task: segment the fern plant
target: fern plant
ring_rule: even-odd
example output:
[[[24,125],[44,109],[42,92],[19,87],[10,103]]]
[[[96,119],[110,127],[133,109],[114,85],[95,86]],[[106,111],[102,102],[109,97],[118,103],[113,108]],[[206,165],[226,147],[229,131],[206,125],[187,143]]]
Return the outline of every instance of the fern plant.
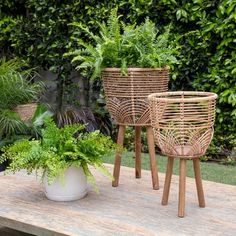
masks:
[[[22,169],[26,169],[29,174],[36,170],[43,169],[43,177],[46,173],[49,184],[53,182],[57,177],[61,177],[67,168],[71,166],[82,167],[88,180],[96,187],[95,183],[95,179],[88,167],[89,165],[93,166],[108,176],[112,178],[112,176],[104,166],[101,158],[115,147],[111,139],[103,135],[98,130],[91,133],[84,133],[84,126],[76,124],[72,125],[67,125],[62,128],[58,128],[51,118],[47,118],[45,121],[46,127],[42,132],[42,140],[21,140],[10,146],[2,148],[3,153],[0,157],[0,164],[9,159],[10,164],[7,168],[7,172],[12,172],[14,173]]]
[[[92,78],[99,77],[103,68],[110,67],[121,68],[122,74],[126,72],[128,67],[137,67],[152,68],[163,67],[178,62],[175,56],[177,53],[177,49],[172,47],[169,42],[170,25],[163,34],[158,34],[158,30],[156,29],[155,24],[148,19],[147,18],[143,24],[137,26],[135,25],[127,25],[119,20],[120,16],[117,15],[117,9],[113,9],[109,18],[107,24],[103,23],[99,24],[100,30],[98,35],[94,35],[89,29],[84,27],[80,24],[75,22],[72,25],[86,33],[94,42],[94,44],[87,43],[80,39],[76,39],[78,44],[82,48],[75,51],[67,53],[66,55],[74,55],[72,62],[80,64],[75,68],[82,71],[84,75],[88,75],[91,70],[93,71]],[[80,34],[76,30],[75,35]]]

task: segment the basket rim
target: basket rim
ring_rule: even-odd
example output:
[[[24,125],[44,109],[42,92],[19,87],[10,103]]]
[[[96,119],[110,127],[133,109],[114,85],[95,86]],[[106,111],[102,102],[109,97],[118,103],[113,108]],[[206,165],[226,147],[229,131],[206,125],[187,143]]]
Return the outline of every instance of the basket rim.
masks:
[[[20,104],[15,107],[18,108],[22,108],[32,106],[32,107],[35,106],[36,108],[37,104],[36,102],[30,102],[32,103]]]
[[[164,66],[166,67],[153,68],[149,68],[133,67],[128,67],[127,70],[128,72],[137,71],[139,72],[140,70],[140,72],[145,71],[163,71],[167,70],[167,71],[171,68],[168,66]],[[121,68],[118,68],[109,67],[105,68],[101,71],[104,72],[120,72],[121,70]]]
[[[193,102],[198,101],[215,100],[218,96],[218,95],[212,92],[194,91],[173,91],[171,92],[167,92],[153,93],[149,95],[148,96],[148,100],[152,101],[167,102]],[[174,95],[193,95],[197,97],[189,98],[175,98],[177,97],[172,98],[170,97]],[[170,96],[168,97],[162,97],[164,96]]]

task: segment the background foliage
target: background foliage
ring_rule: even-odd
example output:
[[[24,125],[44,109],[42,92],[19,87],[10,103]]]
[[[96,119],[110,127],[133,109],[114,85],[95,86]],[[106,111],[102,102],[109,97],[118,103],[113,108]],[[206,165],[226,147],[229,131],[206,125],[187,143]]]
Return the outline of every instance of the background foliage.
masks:
[[[58,74],[57,79],[62,87],[68,88],[71,82],[68,76],[73,67],[70,62],[70,58],[63,57],[64,53],[76,48],[76,44],[73,38],[73,27],[69,23],[78,22],[94,32],[98,31],[98,22],[106,20],[112,8],[118,5],[118,13],[123,15],[122,20],[127,23],[141,23],[147,17],[154,22],[160,31],[171,22],[173,27],[171,37],[176,40],[181,47],[180,64],[172,69],[170,87],[173,91],[177,89],[194,90],[203,90],[215,92],[219,95],[215,131],[215,137],[209,152],[217,157],[227,156],[236,142],[236,43],[236,29],[235,25],[236,19],[236,2],[229,0],[195,0],[191,1],[183,0],[179,1],[171,0],[116,0],[112,1],[104,0],[97,1],[87,0],[67,0],[57,1],[43,0],[39,1],[33,0],[3,0],[0,4],[0,34],[1,54],[8,56],[17,56],[27,60],[30,65],[50,70]],[[94,96],[89,92],[88,99],[97,112],[106,116],[104,110],[102,97]],[[78,32],[78,37],[89,42],[91,40],[82,32]],[[89,91],[95,87],[97,91],[101,91],[100,84],[90,85]],[[102,102],[96,104],[94,100]]]

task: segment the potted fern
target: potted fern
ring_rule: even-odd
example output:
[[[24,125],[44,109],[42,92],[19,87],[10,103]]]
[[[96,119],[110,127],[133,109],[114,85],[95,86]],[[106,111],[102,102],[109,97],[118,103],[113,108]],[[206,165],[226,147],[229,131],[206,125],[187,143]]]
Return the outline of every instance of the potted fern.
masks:
[[[102,77],[107,103],[108,109],[115,119],[118,124],[145,125],[150,123],[148,114],[146,114],[147,104],[147,97],[150,93],[166,91],[168,89],[169,71],[169,65],[177,62],[175,55],[177,52],[176,48],[171,47],[168,39],[169,35],[170,27],[167,27],[166,31],[162,34],[158,34],[155,24],[148,19],[141,25],[128,25],[118,19],[121,17],[117,15],[117,9],[113,9],[109,18],[107,24],[103,23],[99,24],[100,28],[99,34],[95,35],[88,29],[77,23],[72,24],[77,27],[88,35],[94,42],[90,44],[78,39],[78,45],[82,48],[69,54],[75,55],[71,62],[78,63],[77,69],[87,76],[92,72],[92,79]],[[76,36],[80,32],[75,32]]]
[[[2,148],[3,154],[0,158],[0,163],[6,160],[11,161],[5,172],[12,172],[14,173],[22,169],[26,169],[28,174],[30,174],[34,171],[38,172],[42,169],[42,178],[46,195],[49,199],[57,201],[69,201],[79,199],[85,196],[87,192],[87,179],[94,185],[97,191],[95,179],[87,166],[91,165],[98,169],[108,176],[112,178],[107,169],[103,166],[102,157],[106,154],[111,151],[114,146],[110,138],[103,135],[97,131],[90,133],[84,133],[84,126],[79,124],[67,125],[59,129],[50,117],[45,120],[46,127],[42,132],[42,140],[23,140],[16,142],[11,146]]]
[[[87,34],[94,42],[94,44],[90,44],[78,39],[78,45],[82,48],[68,54],[74,55],[72,62],[78,63],[77,69],[83,72],[83,76],[88,76],[92,72],[91,79],[102,78],[106,101],[106,106],[119,127],[117,143],[122,146],[124,138],[126,125],[135,126],[135,168],[136,178],[141,178],[141,126],[147,127],[147,139],[149,148],[152,176],[153,189],[158,189],[159,187],[155,156],[154,141],[153,133],[150,120],[150,114],[147,97],[150,93],[163,92],[168,90],[169,72],[169,65],[177,62],[175,55],[177,52],[176,48],[172,47],[168,40],[171,27],[167,27],[166,31],[162,34],[158,34],[155,24],[148,19],[141,25],[128,25],[118,19],[121,17],[117,15],[117,9],[113,9],[109,18],[107,24],[103,23],[99,24],[100,30],[96,36],[86,28],[77,23],[72,24],[79,28],[80,32],[75,32],[75,35],[80,35],[81,30]],[[121,158],[119,151],[115,159],[113,187],[118,186]]]

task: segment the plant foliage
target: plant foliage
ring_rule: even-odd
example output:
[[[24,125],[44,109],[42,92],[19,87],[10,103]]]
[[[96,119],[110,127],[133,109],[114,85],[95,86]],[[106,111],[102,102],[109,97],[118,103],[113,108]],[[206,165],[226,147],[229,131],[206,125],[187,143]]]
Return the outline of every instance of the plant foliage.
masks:
[[[98,129],[98,125],[95,118],[93,113],[90,108],[85,107],[83,108],[78,109],[72,106],[66,106],[61,108],[61,110],[56,112],[54,116],[58,127],[62,127],[65,125],[81,123],[79,124],[85,124],[86,126],[85,128],[87,132],[91,132],[96,130]]]
[[[4,136],[8,136],[26,132],[27,128],[24,122],[22,121],[17,113],[11,110],[6,109],[4,110],[0,110],[0,138],[2,138]]]
[[[140,1],[128,0],[101,0],[97,1],[89,0],[66,0],[59,1],[43,0],[39,1],[33,0],[14,1],[6,0],[0,3],[1,18],[0,23],[0,53],[5,53],[25,59],[33,67],[38,66],[52,71],[64,73],[63,81],[67,79],[64,72],[72,69],[69,58],[63,57],[64,53],[73,51],[78,48],[76,41],[79,38],[87,43],[94,43],[93,39],[80,28],[75,29],[71,23],[78,22],[82,27],[99,36],[99,22],[107,21],[111,9],[117,7],[120,18],[127,25],[141,24],[148,17],[163,33],[163,28],[171,23],[172,27],[170,31],[170,41],[177,39],[181,47],[179,63],[171,71],[171,78],[170,89],[175,90],[202,90],[215,92],[219,95],[215,128],[214,145],[209,154],[218,157],[227,156],[236,142],[235,87],[236,82],[235,71],[235,40],[236,36],[235,23],[236,2],[231,0],[199,0],[189,1],[161,0],[157,1],[153,0]],[[58,76],[58,81],[62,81],[62,77]],[[99,112],[104,112],[103,107]]]
[[[82,167],[89,181],[93,184],[95,184],[95,179],[87,166],[91,165],[98,169],[108,176],[112,178],[110,174],[104,166],[103,167],[102,157],[110,152],[114,147],[113,143],[110,138],[103,135],[98,131],[90,133],[83,133],[84,126],[79,124],[75,125],[67,125],[62,128],[58,128],[54,122],[49,117],[45,121],[46,127],[42,132],[42,140],[20,140],[13,145],[2,149],[4,153],[0,158],[0,163],[10,159],[10,163],[6,171],[14,173],[22,169],[26,169],[29,174],[36,170],[43,170],[43,175],[47,175],[49,184],[53,182],[55,178],[63,176],[66,169],[71,166]]]
[[[17,59],[12,59],[7,61],[3,57],[0,61],[0,92],[1,96],[0,103],[0,109],[9,109],[15,107],[16,105],[23,104],[27,103],[31,101],[37,101],[43,89],[43,85],[41,82],[35,83],[32,82],[33,76],[32,70],[24,70],[25,65],[26,64]]]
[[[92,78],[99,77],[103,68],[112,67],[121,68],[124,74],[128,66],[129,67],[150,67],[152,68],[163,67],[177,62],[175,55],[178,51],[170,45],[169,36],[170,27],[168,27],[164,33],[159,35],[154,23],[147,18],[144,23],[137,25],[126,24],[118,19],[121,17],[117,15],[117,9],[113,9],[107,23],[99,23],[99,34],[95,34],[79,23],[73,23],[73,25],[78,27],[78,30],[82,30],[94,41],[95,47],[90,43],[86,43],[79,38],[78,41],[78,45],[84,47],[68,54],[76,55],[75,56],[72,61],[80,64],[75,68],[79,70],[84,70],[84,75],[88,75],[91,70],[93,71]]]
[[[1,96],[0,103],[0,139],[11,139],[10,136],[13,135],[25,134],[29,132],[29,127],[22,121],[17,113],[12,110],[17,105],[26,103],[30,101],[38,100],[39,96],[43,90],[43,85],[41,82],[37,83],[32,83],[33,75],[34,74],[32,69],[24,69],[26,65],[25,63],[17,59],[12,59],[7,61],[4,57],[0,61],[0,92]]]

